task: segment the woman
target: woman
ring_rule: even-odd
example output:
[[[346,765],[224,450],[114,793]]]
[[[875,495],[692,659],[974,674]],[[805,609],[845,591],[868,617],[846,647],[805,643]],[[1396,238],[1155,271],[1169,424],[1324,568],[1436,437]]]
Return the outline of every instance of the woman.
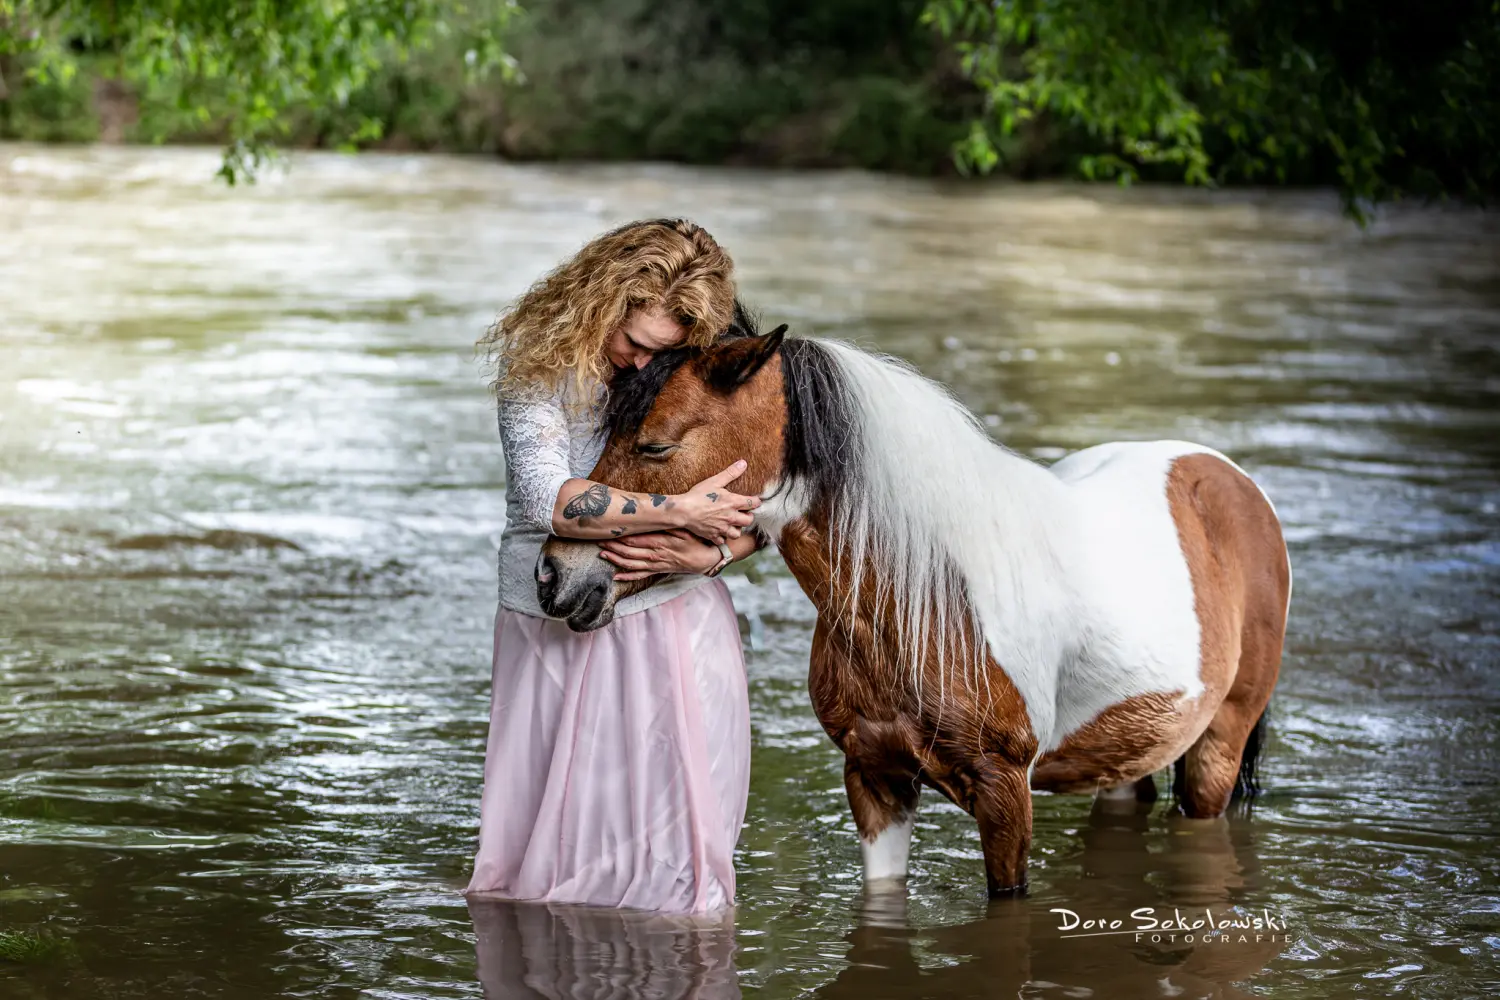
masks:
[[[645,365],[657,350],[712,343],[735,319],[732,261],[705,230],[683,219],[632,223],[597,238],[530,289],[484,338],[498,365],[499,424],[507,467],[507,524],[500,546],[500,605],[495,623],[492,702],[478,851],[469,893],[682,912],[709,912],[734,901],[732,853],[746,806],[749,764],[748,696],[736,617],[718,572],[757,549],[756,535],[745,531],[760,500],[725,489],[744,470],[742,461],[672,501],[608,489],[586,479],[604,445],[595,422],[611,371]],[[619,602],[617,619],[604,629],[580,635],[544,615],[537,601],[534,567],[547,534],[599,540],[619,580],[672,573],[654,587]]]

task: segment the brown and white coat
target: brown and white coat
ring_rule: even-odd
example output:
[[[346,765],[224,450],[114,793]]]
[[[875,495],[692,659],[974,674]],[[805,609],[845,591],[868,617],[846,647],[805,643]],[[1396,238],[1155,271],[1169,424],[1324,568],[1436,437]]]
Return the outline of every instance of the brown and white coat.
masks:
[[[788,566],[819,610],[808,681],[818,717],[846,758],[846,785],[863,844],[867,880],[903,877],[919,785],[937,788],[979,820],[991,893],[1022,890],[1030,835],[1030,789],[1088,793],[1128,788],[1164,766],[1181,761],[1181,805],[1190,816],[1216,816],[1226,808],[1239,776],[1243,752],[1265,709],[1277,677],[1290,591],[1290,572],[1279,523],[1263,492],[1229,459],[1202,446],[1172,441],[1101,444],[1046,468],[997,446],[948,392],[902,363],[834,342],[783,339],[780,331],[659,359],[610,399],[611,438],[591,478],[628,490],[675,493],[743,456],[750,468],[731,488],[764,496],[756,522],[776,539]],[[554,538],[548,549],[559,555],[569,545]],[[600,572],[574,559],[584,577]]]

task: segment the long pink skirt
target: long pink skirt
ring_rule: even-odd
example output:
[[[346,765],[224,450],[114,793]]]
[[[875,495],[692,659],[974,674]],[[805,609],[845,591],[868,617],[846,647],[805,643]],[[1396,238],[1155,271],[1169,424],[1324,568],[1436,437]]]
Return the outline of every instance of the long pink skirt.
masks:
[[[747,686],[738,627],[726,586],[717,580],[655,607],[623,617],[594,633],[574,634],[565,624],[501,609],[495,624],[491,715],[481,807],[480,843],[467,893],[491,893],[511,899],[543,900],[680,912],[707,912],[733,903],[735,882],[732,853],[742,823],[748,794],[750,739]]]

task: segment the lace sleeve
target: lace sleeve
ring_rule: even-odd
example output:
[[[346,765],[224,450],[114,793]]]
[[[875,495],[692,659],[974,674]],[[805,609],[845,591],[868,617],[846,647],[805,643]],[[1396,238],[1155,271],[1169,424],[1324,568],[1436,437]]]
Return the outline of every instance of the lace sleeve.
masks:
[[[498,409],[499,428],[505,460],[509,504],[525,522],[540,531],[551,533],[554,507],[561,487],[571,476],[569,466],[570,442],[568,423],[560,396],[529,398],[506,394],[501,397]]]

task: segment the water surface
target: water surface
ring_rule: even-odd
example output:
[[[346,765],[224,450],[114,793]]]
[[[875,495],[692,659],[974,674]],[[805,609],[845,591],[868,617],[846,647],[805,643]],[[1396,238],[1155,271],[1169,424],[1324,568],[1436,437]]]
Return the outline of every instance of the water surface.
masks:
[[[1465,211],[1404,209],[1359,232],[1321,195],[956,185],[849,174],[788,174],[658,167],[529,167],[458,158],[294,156],[290,174],[234,191],[214,184],[212,151],[0,147],[0,945],[40,941],[29,961],[0,960],[6,997],[764,996],[769,997],[1472,997],[1500,990],[1500,222]],[[748,822],[739,846],[740,904],[731,921],[693,923],[572,908],[463,904],[476,828],[505,469],[471,344],[502,303],[591,235],[620,221],[665,213],[697,217],[735,254],[746,296],[799,333],[845,337],[907,357],[954,388],[1005,444],[1043,460],[1111,438],[1188,437],[1229,452],[1266,486],[1286,525],[1297,583],[1259,805],[1223,823],[1190,823],[1157,808],[1108,813],[1079,798],[1038,797],[1029,900],[987,905],[974,823],[931,793],[924,796],[908,896],[864,899],[838,755],[811,715],[804,688],[812,609],[773,554],[729,576],[748,649],[756,753]],[[1285,940],[1220,943],[1065,937],[1053,908],[1116,919],[1140,907],[1279,915]]]

